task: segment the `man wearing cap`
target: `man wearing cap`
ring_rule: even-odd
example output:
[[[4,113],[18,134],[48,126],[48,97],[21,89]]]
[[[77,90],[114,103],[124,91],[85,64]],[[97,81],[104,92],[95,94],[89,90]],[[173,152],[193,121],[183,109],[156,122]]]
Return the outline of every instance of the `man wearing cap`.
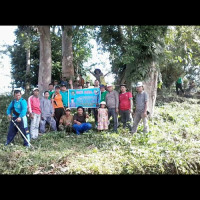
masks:
[[[65,115],[64,115],[60,118],[59,125],[59,129],[60,131],[64,131],[65,130],[67,132],[72,132],[73,116],[71,114],[71,110],[70,108],[66,108],[65,111]]]
[[[44,96],[40,101],[41,116],[40,127],[40,133],[44,134],[45,132],[45,128],[46,122],[50,124],[51,128],[55,131],[57,130],[56,126],[56,122],[54,118],[53,119],[54,114],[54,110],[52,105],[51,100],[48,99],[49,95],[49,92],[47,91],[44,92]]]
[[[119,104],[119,95],[117,91],[113,90],[113,86],[110,84],[108,85],[107,86],[108,93],[106,95],[106,104],[108,108],[108,121],[111,116],[112,116],[112,117],[114,121],[114,127],[113,131],[116,132],[117,132],[118,120],[118,116],[119,108],[118,110]]]
[[[68,90],[66,85],[65,84],[61,84],[61,88],[59,89],[61,89],[60,93],[62,97],[62,101],[65,108],[68,107]],[[70,87],[72,89],[73,89],[72,80],[69,81]]]
[[[27,104],[26,100],[21,97],[21,90],[19,89],[15,89],[14,92],[14,99],[9,105],[7,109],[7,114],[10,121],[9,129],[7,137],[6,145],[10,144],[13,140],[18,131],[18,130],[15,126],[11,120],[12,119],[18,126],[22,132],[29,142],[30,142],[30,134],[28,129],[27,116],[26,118],[27,108]],[[25,140],[23,136],[22,137],[24,141],[24,146],[29,146],[28,142]],[[11,111],[13,111],[12,115],[11,116]]]
[[[147,108],[148,96],[146,92],[144,92],[144,90],[142,82],[138,82],[136,86],[137,93],[136,98],[136,110],[134,116],[134,121],[131,133],[133,133],[137,132],[137,128],[139,123],[141,119],[143,120],[144,128],[143,132],[146,133],[150,130],[149,129],[147,118]]]
[[[33,91],[33,95],[28,98],[28,109],[29,115],[31,119],[31,124],[30,128],[31,138],[33,139],[37,139],[39,130],[39,125],[41,117],[40,101],[39,98],[39,90],[38,88],[34,88]]]
[[[62,95],[60,93],[60,86],[57,85],[55,88],[55,92],[52,96],[52,99],[51,99],[53,107],[54,107],[54,113],[55,113],[54,117],[56,121],[56,126],[58,130],[59,122],[59,121],[64,112],[64,106],[62,100]]]
[[[131,132],[130,117],[130,112],[131,114],[133,107],[132,94],[133,93],[125,91],[127,90],[127,89],[125,84],[121,84],[120,86],[121,94],[119,96],[119,106],[121,118],[122,124],[123,122],[123,128],[126,128],[127,125],[128,127]]]

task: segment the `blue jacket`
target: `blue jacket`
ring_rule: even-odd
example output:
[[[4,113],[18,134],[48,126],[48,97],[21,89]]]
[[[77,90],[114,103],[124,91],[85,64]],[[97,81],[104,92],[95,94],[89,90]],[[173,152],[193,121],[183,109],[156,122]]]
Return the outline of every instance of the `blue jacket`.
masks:
[[[18,101],[14,100],[14,107],[16,111],[16,112],[20,113],[19,117],[21,118],[25,116],[26,116],[27,110],[27,103],[25,99],[22,98]],[[8,107],[7,110],[7,115],[10,115],[13,108],[13,102],[11,102]],[[14,117],[18,117],[13,113],[12,116]]]

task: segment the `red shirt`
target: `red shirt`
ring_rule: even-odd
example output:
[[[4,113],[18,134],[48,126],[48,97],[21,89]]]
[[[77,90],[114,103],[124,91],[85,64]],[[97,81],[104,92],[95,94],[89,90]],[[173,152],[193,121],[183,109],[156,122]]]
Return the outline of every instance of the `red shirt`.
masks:
[[[120,110],[127,110],[131,109],[130,97],[131,99],[132,97],[132,93],[131,92],[127,92],[125,93],[121,93],[119,96],[119,106]]]

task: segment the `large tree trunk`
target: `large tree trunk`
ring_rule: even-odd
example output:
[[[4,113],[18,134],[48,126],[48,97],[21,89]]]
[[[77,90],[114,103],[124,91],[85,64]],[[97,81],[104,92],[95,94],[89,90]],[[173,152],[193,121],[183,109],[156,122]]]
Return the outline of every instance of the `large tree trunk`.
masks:
[[[143,83],[144,87],[144,91],[146,91],[147,92],[149,97],[148,104],[148,110],[150,113],[150,117],[152,117],[154,112],[154,110],[157,94],[157,84],[158,76],[158,72],[155,66],[155,62],[152,62],[151,69],[150,68],[149,78],[144,82]]]
[[[40,92],[40,98],[45,90],[48,90],[48,86],[50,82],[51,83],[52,62],[51,48],[50,31],[50,26],[39,26],[38,28],[40,35],[40,59],[39,70],[38,85]]]
[[[30,92],[30,47],[26,49],[26,71],[25,86],[25,94],[27,94],[27,96]]]
[[[64,26],[62,30],[62,77],[67,77],[67,79],[71,79],[69,78],[74,77],[74,73],[73,58],[72,40],[72,26]]]

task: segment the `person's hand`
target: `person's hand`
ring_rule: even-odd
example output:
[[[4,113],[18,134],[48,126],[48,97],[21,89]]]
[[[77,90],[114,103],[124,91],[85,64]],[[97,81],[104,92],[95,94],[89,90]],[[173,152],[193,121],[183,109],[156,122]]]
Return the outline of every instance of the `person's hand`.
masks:
[[[119,111],[118,107],[117,109],[116,107],[116,113],[120,112]]]
[[[34,118],[34,114],[32,113],[30,113],[30,118],[33,119]]]
[[[143,117],[147,117],[147,112],[145,112],[141,115],[143,115]]]
[[[81,123],[77,121],[77,124],[80,125],[81,125]]]
[[[86,114],[86,118],[89,118],[89,116],[90,115]]]
[[[71,86],[72,84],[72,80],[70,78],[69,83]]]
[[[21,118],[19,116],[16,120],[17,122],[21,122]]]
[[[53,117],[56,115],[53,113],[52,116]]]
[[[41,120],[44,120],[44,117],[41,117]]]
[[[8,115],[8,120],[11,121],[12,117],[11,115]]]

